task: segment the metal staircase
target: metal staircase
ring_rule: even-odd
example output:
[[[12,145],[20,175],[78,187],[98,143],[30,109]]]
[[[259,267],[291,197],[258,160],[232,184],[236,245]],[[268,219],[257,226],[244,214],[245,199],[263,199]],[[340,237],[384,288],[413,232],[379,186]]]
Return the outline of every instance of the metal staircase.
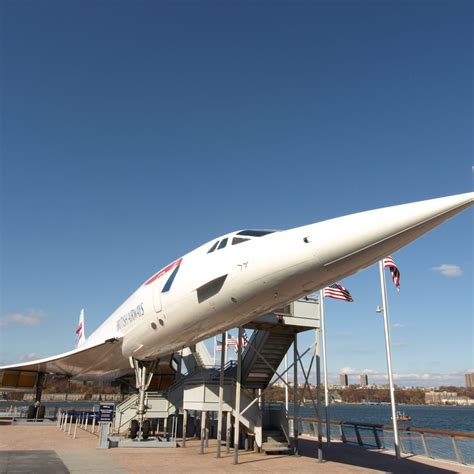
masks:
[[[182,350],[182,359],[188,371],[191,371],[197,368],[208,367],[213,366],[214,362],[204,342],[201,341],[193,345]]]
[[[248,346],[243,354],[242,363],[242,383],[246,388],[253,389],[263,389],[267,387],[274,375],[291,345],[294,339],[294,333],[288,331],[288,328],[277,327],[266,330],[262,329],[254,331],[250,340],[250,345],[253,347]]]
[[[262,425],[263,429],[262,438],[262,450],[266,453],[289,453],[290,445],[288,415],[283,405],[279,403],[272,403],[262,405]]]
[[[121,433],[127,431],[131,420],[136,418],[137,414],[138,398],[138,394],[133,394],[121,403],[116,406],[116,410],[114,424],[113,428],[115,433]],[[167,418],[176,411],[176,407],[165,397],[160,393],[150,392],[146,392],[145,400],[145,404],[147,407],[147,418]]]

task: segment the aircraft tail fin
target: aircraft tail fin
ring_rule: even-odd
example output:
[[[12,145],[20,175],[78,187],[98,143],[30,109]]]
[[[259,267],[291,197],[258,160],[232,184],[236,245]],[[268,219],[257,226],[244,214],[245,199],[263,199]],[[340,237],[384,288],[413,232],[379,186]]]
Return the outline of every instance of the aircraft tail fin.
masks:
[[[76,338],[76,348],[79,348],[85,341],[86,340],[84,327],[84,309],[81,309],[79,320],[78,324],[75,331],[77,337]]]

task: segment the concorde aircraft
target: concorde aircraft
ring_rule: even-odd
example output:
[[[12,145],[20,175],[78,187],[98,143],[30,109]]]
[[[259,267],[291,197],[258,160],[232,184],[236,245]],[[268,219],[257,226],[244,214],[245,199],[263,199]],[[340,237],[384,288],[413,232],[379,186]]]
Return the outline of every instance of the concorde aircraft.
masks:
[[[472,192],[462,194],[362,212],[282,231],[262,230],[241,230],[218,237],[174,261],[143,282],[138,289],[87,338],[75,349],[69,352],[39,360],[0,368],[0,386],[20,388],[41,383],[40,375],[53,374],[79,379],[114,379],[134,372],[141,392],[146,389],[145,370],[153,371],[153,363],[162,358],[204,339],[246,323],[365,268],[411,242],[473,204],[474,196]]]

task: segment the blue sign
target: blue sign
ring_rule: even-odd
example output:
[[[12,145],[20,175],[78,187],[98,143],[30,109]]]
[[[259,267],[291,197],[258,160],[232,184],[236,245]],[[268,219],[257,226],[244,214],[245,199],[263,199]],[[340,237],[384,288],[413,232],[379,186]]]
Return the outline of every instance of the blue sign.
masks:
[[[100,404],[99,413],[99,422],[113,422],[114,412],[115,408],[114,404],[102,403]]]

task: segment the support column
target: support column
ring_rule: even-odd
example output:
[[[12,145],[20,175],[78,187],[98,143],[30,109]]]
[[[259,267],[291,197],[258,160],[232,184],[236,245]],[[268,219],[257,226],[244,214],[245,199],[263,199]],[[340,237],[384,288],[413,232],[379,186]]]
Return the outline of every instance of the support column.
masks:
[[[47,376],[47,374],[40,372],[37,375],[36,385],[35,390],[35,403],[41,403],[42,391],[46,382]]]
[[[231,412],[229,411],[227,412],[226,421],[226,454],[230,454],[230,449],[231,429]]]
[[[315,354],[316,360],[316,372],[317,394],[317,416],[318,420],[317,424],[318,434],[318,440],[317,444],[318,454],[318,461],[323,463],[322,438],[321,413],[321,385],[320,362],[320,336],[321,330],[316,328],[315,332],[316,340]]]
[[[184,409],[183,411],[183,415],[182,436],[182,446],[185,447],[186,445],[187,424],[187,422],[188,410]]]
[[[202,411],[201,414],[201,426],[200,445],[200,449],[199,453],[202,454],[204,453],[205,433],[206,427],[206,419],[207,419],[206,415],[206,411]]]
[[[329,400],[328,377],[328,366],[326,348],[326,327],[325,322],[324,299],[324,290],[320,290],[319,296],[320,306],[320,329],[322,337],[323,361],[324,387],[324,403],[325,409],[326,431],[326,442],[330,444],[330,434],[329,411]]]
[[[220,372],[219,395],[218,422],[217,423],[217,458],[221,458],[221,451],[222,429],[223,408],[224,386],[224,374],[225,358],[225,354],[223,350],[221,350],[221,362]],[[222,335],[222,340],[221,349],[223,349],[227,345],[226,336],[226,331]]]
[[[284,359],[285,363],[285,407],[288,417],[289,401],[288,380],[288,351],[285,355]]]
[[[238,343],[237,350],[238,348],[237,369],[236,387],[235,402],[235,416],[234,439],[234,464],[238,464],[239,435],[240,433],[240,407],[241,385],[241,351],[242,331],[242,327],[239,327],[238,336]]]
[[[293,392],[293,404],[294,422],[293,427],[294,449],[294,455],[297,456],[299,455],[298,450],[298,425],[299,419],[298,386],[298,352],[297,339],[298,335],[295,332],[293,344],[294,350],[294,361],[293,368],[294,376],[293,385],[294,383]]]
[[[205,430],[205,448],[208,448],[209,446],[209,428],[211,421],[212,412],[209,412],[206,417]]]

